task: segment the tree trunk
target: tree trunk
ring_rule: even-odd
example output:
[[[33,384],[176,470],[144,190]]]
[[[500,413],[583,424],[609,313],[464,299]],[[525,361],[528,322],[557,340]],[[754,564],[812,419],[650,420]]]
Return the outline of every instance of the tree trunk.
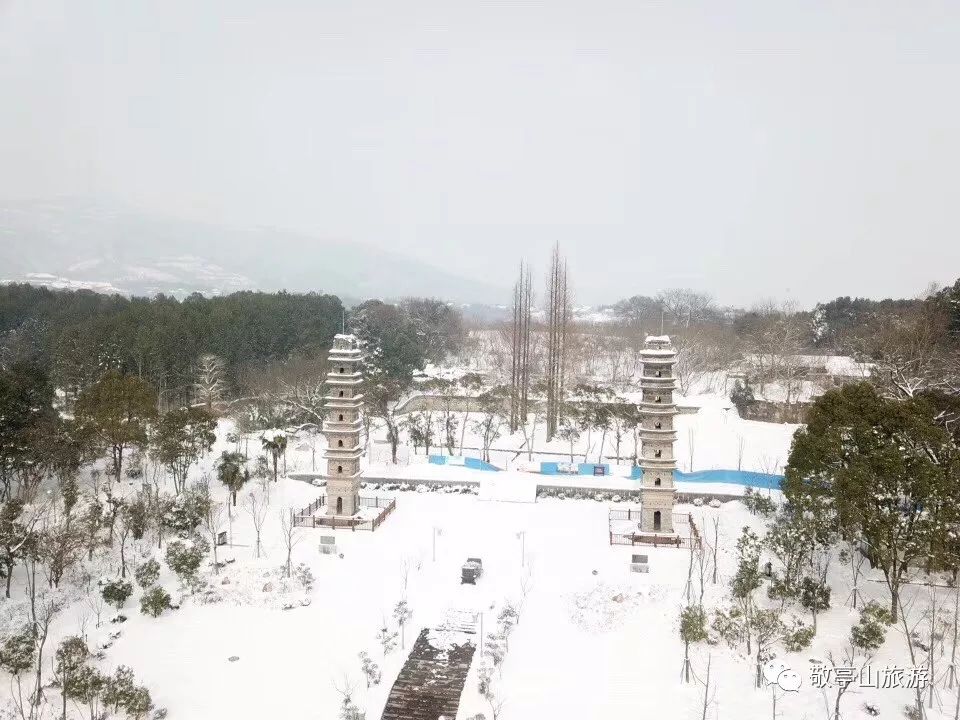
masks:
[[[889,582],[889,586],[891,593],[891,608],[890,610],[893,624],[898,623],[899,613],[899,578],[894,578]]]
[[[122,474],[123,452],[123,445],[114,446],[114,470],[116,482],[120,483]]]

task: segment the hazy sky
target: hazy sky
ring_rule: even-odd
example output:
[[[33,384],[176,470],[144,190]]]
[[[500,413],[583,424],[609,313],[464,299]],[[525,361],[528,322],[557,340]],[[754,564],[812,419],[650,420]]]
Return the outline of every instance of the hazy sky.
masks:
[[[432,0],[0,0],[0,198],[46,198],[65,194],[120,202],[171,215],[237,225],[270,225],[390,248],[505,285],[523,255],[542,273],[555,240],[569,257],[577,300],[594,303],[673,286],[696,286],[725,302],[747,304],[762,297],[792,298],[805,305],[839,295],[916,295],[928,281],[951,282],[960,275],[960,3],[915,0],[741,1],[556,0],[501,2]]]

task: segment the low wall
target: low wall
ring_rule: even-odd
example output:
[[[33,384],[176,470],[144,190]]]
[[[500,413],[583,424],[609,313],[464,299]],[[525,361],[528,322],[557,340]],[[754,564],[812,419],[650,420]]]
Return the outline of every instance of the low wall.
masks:
[[[618,496],[623,500],[640,501],[641,491],[639,487],[634,489],[612,488],[602,488],[572,485],[559,485],[537,480],[537,497],[557,497],[561,495],[567,498],[579,497],[589,499],[600,497],[606,501],[611,501],[614,496]],[[406,486],[408,491],[413,491],[418,486],[425,486],[432,489],[449,488],[453,486],[459,486],[476,495],[479,491],[480,480],[462,479],[441,480],[435,479],[408,479],[392,477],[362,477],[362,487],[392,485],[399,487]],[[677,491],[676,498],[677,503],[692,503],[698,499],[706,503],[716,500],[722,502],[742,499],[742,495],[726,493],[711,492],[707,486],[701,491]],[[309,483],[314,479],[323,479],[324,475],[317,473],[290,473],[289,478]]]
[[[607,464],[583,463],[540,462],[540,474],[545,475],[575,475],[596,476],[601,477],[610,475],[610,466]]]
[[[743,419],[765,422],[802,424],[806,422],[811,403],[792,403],[788,406],[784,403],[760,400],[756,400],[743,407],[740,414]]]
[[[500,471],[501,469],[485,461],[471,457],[460,456],[430,455],[428,460],[430,464],[455,466],[484,471]]]

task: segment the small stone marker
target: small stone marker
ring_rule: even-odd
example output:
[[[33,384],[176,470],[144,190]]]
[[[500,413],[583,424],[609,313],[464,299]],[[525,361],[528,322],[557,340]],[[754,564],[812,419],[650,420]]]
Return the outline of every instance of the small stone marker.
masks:
[[[333,536],[321,536],[320,541],[319,550],[321,554],[337,554],[336,542],[336,538]]]
[[[633,554],[631,562],[635,564],[644,564],[648,563],[648,555],[644,554]]]
[[[649,573],[649,565],[644,563],[632,563],[630,566],[631,572],[642,573]]]
[[[225,546],[227,543],[227,531],[223,531],[218,533],[217,538],[217,546]]]

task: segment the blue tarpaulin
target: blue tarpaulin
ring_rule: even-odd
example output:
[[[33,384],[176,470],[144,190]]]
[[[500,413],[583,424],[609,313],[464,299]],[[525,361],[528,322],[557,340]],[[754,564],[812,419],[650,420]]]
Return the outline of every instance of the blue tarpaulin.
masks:
[[[735,484],[748,487],[780,489],[784,476],[780,475],[746,471],[716,469],[687,473],[680,471],[674,471],[674,477],[676,481],[696,483],[720,483]],[[634,467],[631,474],[632,479],[639,479],[643,473],[640,467]]]
[[[492,471],[498,471],[501,469],[480,459],[469,457],[437,455],[432,455],[428,457],[431,464],[459,466],[477,470]]]

